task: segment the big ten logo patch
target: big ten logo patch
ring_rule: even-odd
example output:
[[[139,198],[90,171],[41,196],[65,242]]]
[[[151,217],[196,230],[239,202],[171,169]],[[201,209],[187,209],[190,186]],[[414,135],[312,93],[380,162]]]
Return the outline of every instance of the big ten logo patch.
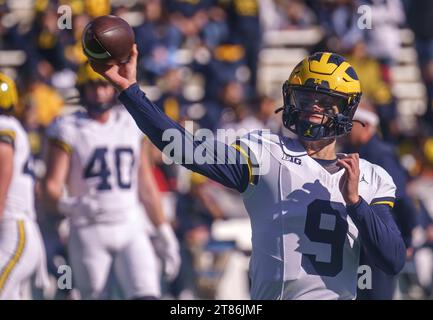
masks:
[[[291,162],[292,163],[299,165],[303,164],[302,163],[301,159],[297,157],[292,156],[285,154],[283,154],[282,160]]]

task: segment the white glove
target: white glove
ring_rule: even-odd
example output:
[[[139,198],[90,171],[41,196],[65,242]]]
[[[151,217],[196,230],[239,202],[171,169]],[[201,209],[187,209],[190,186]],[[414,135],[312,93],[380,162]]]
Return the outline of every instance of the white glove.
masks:
[[[171,227],[168,223],[164,223],[156,229],[156,234],[157,238],[160,242],[159,252],[164,263],[164,273],[168,281],[173,281],[178,274],[180,267],[181,261],[179,251],[179,245],[176,237]]]
[[[68,217],[73,218],[83,217],[91,219],[101,213],[101,208],[98,200],[93,197],[85,196],[79,197],[64,197],[59,200],[58,206],[58,210],[63,214]]]

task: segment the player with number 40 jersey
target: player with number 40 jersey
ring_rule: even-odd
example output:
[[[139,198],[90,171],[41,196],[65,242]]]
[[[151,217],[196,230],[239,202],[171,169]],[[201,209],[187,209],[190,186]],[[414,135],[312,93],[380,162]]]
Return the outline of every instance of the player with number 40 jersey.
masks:
[[[67,179],[67,191],[69,197],[83,197],[97,201],[100,213],[96,215],[89,214],[83,211],[75,215],[70,215],[71,223],[76,224],[87,224],[91,222],[109,222],[122,221],[126,219],[132,219],[139,202],[137,187],[138,160],[144,136],[130,120],[130,116],[121,109],[115,108],[110,111],[109,119],[104,123],[93,120],[86,111],[79,111],[57,118],[48,130],[51,143],[62,149],[69,154],[71,158],[69,171]]]
[[[68,248],[74,281],[82,299],[94,299],[109,298],[110,276],[112,266],[125,299],[154,299],[160,297],[160,270],[158,260],[147,229],[141,218],[144,209],[155,226],[157,240],[161,243],[159,253],[162,259],[165,274],[170,281],[176,276],[180,262],[177,240],[172,229],[164,215],[159,194],[151,169],[144,135],[139,131],[129,115],[123,110],[115,106],[115,92],[112,86],[85,64],[80,67],[78,74],[78,87],[85,110],[62,116],[55,120],[48,130],[50,142],[47,176],[44,183],[44,188],[48,206],[66,216],[70,222],[71,227],[68,242]]]

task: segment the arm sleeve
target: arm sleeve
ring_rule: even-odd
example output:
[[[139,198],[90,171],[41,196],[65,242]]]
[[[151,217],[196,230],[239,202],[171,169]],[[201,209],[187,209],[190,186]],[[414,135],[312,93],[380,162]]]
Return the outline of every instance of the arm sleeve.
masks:
[[[416,225],[417,214],[418,212],[413,200],[407,193],[406,189],[407,185],[407,173],[398,161],[392,150],[389,152],[384,152],[382,157],[378,156],[376,163],[383,167],[391,175],[396,186],[396,199],[393,213],[401,232],[406,245],[409,248],[412,244],[412,232]]]
[[[388,274],[394,275],[399,273],[404,266],[406,254],[406,248],[402,237],[392,215],[391,208],[388,204],[369,205],[362,197],[357,204],[352,206],[348,206],[348,213],[358,229],[360,234],[362,244],[366,252],[371,259],[383,271]]]
[[[359,230],[362,245],[370,259],[383,271],[388,274],[394,275],[401,271],[404,265],[406,256],[406,248],[399,229],[393,216],[392,208],[394,207],[396,187],[390,175],[381,167],[377,165],[373,165],[374,175],[373,184],[375,187],[374,196],[369,205],[362,197],[359,202],[352,206],[348,206],[348,213]]]
[[[248,162],[241,153],[234,148],[205,135],[198,139],[174,121],[167,116],[154,104],[153,104],[140,89],[137,83],[122,92],[119,96],[119,101],[124,105],[135,121],[137,125],[149,138],[156,147],[172,160],[195,172],[199,173],[227,187],[235,189],[242,192],[246,189],[250,180],[250,170],[248,166]]]

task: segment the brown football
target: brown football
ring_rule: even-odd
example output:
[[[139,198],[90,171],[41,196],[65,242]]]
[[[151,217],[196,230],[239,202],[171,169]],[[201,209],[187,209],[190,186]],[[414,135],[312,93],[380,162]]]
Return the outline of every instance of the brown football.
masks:
[[[105,64],[113,64],[124,63],[129,60],[130,53],[135,40],[133,31],[129,24],[124,20],[116,16],[110,15],[98,17],[91,21],[85,28],[82,35],[82,44],[84,53],[89,59]]]

